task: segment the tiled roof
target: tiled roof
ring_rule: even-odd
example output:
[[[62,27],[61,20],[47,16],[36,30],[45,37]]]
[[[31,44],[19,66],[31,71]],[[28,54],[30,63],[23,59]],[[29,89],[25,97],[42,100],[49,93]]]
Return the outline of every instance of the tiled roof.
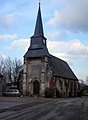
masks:
[[[42,47],[44,48],[41,48],[37,49],[39,48],[33,49],[29,49],[26,53],[24,57],[29,58],[40,57],[44,56],[48,56],[49,58],[49,53],[47,48],[44,46]]]
[[[70,79],[75,80],[79,80],[77,78],[67,63],[67,62],[64,61],[58,58],[51,55],[48,59],[49,60],[49,64],[52,70],[53,74],[53,75],[61,77]]]
[[[43,27],[41,15],[40,3],[39,6],[37,18],[35,29],[34,36],[44,36],[43,29]]]

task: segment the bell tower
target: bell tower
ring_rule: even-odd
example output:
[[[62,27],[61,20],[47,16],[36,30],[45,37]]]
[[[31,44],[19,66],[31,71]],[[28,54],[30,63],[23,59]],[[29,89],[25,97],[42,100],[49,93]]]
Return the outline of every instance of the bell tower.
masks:
[[[28,50],[24,56],[26,58],[31,58],[45,56],[49,56],[49,53],[47,47],[46,43],[47,45],[46,40],[47,40],[44,36],[43,27],[41,13],[40,3],[39,2],[39,6],[37,18],[35,27],[34,34],[31,38],[30,46]]]
[[[32,94],[38,94],[42,96],[44,95],[44,92],[46,84],[46,80],[47,80],[46,76],[46,72],[47,60],[49,59],[46,59],[50,56],[48,51],[47,47],[46,43],[47,44],[46,40],[47,40],[44,36],[43,26],[42,21],[41,13],[40,2],[39,5],[37,17],[34,33],[34,34],[31,38],[30,45],[27,52],[25,53],[24,58],[24,71],[23,86],[23,93],[26,94],[26,93],[34,95]]]

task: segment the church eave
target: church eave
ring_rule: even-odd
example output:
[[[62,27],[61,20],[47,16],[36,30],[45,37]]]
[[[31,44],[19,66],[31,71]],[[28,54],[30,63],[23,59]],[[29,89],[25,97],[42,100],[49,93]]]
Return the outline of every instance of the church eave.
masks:
[[[68,80],[73,80],[78,81],[78,78],[77,77],[73,78],[63,76],[56,74],[52,73],[53,76],[56,77],[62,78]]]

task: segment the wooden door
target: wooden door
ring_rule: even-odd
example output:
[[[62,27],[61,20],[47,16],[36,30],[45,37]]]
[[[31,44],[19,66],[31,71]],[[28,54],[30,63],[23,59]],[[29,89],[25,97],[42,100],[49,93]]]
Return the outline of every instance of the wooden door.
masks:
[[[39,94],[40,86],[39,82],[36,80],[35,82],[34,80],[33,87],[33,94]]]

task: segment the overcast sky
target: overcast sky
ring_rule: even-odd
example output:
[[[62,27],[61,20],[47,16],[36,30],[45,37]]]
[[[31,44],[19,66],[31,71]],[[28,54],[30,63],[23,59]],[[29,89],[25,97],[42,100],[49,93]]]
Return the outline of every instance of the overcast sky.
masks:
[[[41,0],[41,8],[43,23],[44,32],[45,36],[47,39],[47,44],[49,52],[54,55],[68,62],[68,63],[72,69],[79,79],[81,79],[85,80],[88,75],[88,0]],[[12,58],[16,58],[14,57],[20,58],[23,62],[23,56],[27,50],[30,44],[30,38],[34,33],[35,24],[37,15],[38,7],[38,0],[0,0],[0,58],[9,56]]]

